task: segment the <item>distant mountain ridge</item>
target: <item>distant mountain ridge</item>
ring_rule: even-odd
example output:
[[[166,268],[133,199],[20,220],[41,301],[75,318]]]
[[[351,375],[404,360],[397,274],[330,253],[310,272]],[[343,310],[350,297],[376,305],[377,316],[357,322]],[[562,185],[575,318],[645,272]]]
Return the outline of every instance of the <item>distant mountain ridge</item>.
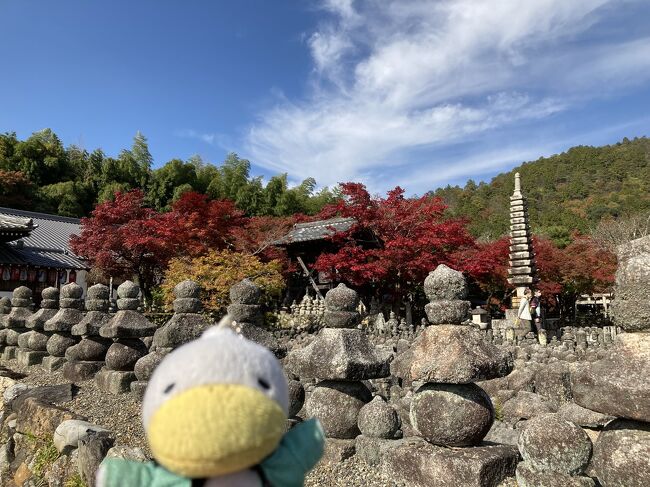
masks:
[[[470,231],[477,237],[489,240],[508,233],[509,197],[513,190],[515,172],[521,173],[523,192],[528,199],[531,228],[534,233],[548,237],[560,245],[568,245],[573,232],[589,233],[604,217],[620,218],[650,211],[650,138],[639,137],[632,140],[624,139],[618,143],[601,147],[581,146],[574,147],[563,153],[524,163],[508,172],[499,174],[488,183],[477,184],[470,179],[464,188],[457,186],[448,186],[430,193],[443,198],[453,216],[467,218],[470,222]]]

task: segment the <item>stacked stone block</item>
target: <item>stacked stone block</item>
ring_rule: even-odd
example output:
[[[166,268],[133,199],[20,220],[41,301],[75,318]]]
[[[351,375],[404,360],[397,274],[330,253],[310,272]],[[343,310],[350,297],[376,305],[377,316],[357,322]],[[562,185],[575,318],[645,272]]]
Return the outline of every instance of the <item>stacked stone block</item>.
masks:
[[[42,291],[41,308],[26,320],[26,327],[31,330],[19,336],[19,348],[17,352],[17,359],[20,364],[24,366],[39,365],[48,354],[47,349],[47,343],[52,333],[44,332],[44,326],[45,322],[54,317],[58,311],[59,291],[56,287],[48,287]]]
[[[7,360],[15,358],[18,344],[18,339],[21,334],[29,331],[26,327],[26,322],[32,314],[32,291],[23,285],[14,290],[11,301],[12,309],[4,318],[5,331],[4,340],[5,347],[3,353],[3,358]]]
[[[87,313],[81,321],[72,327],[71,334],[76,337],[82,337],[80,342],[66,350],[65,355],[67,362],[63,368],[63,374],[66,379],[72,382],[78,382],[90,379],[103,367],[106,354],[112,343],[111,339],[101,337],[99,333],[101,328],[111,319],[108,313],[110,292],[108,286],[97,284],[88,288],[86,303]]]
[[[62,367],[66,361],[65,354],[67,349],[77,343],[77,338],[71,335],[71,328],[83,320],[84,314],[83,310],[84,304],[82,298],[83,292],[82,288],[76,283],[68,283],[60,289],[59,309],[55,315],[44,323],[44,332],[53,332],[47,342],[47,351],[50,355],[42,359],[43,366],[47,371],[52,372]]]
[[[130,384],[136,380],[134,369],[135,363],[149,352],[141,338],[151,336],[157,327],[147,320],[145,316],[137,311],[140,304],[139,296],[140,292],[139,286],[130,281],[126,281],[118,287],[117,313],[100,329],[100,337],[114,339],[105,356],[105,365],[97,374],[95,378],[98,387],[101,391],[116,394],[130,392]]]
[[[619,418],[606,425],[596,441],[591,466],[593,474],[603,486],[633,486],[650,485],[650,380],[650,309],[647,305],[648,293],[650,286],[650,235],[617,247],[618,266],[611,315],[612,321],[626,332],[618,335],[608,357],[580,368],[571,376],[573,396],[576,403],[586,408]]]
[[[467,322],[462,324],[470,303],[460,304],[466,294],[466,283],[461,273],[440,265],[427,279],[425,290],[433,305],[427,308],[429,320],[434,326],[428,326],[413,343],[411,347],[400,353],[391,364],[391,373],[402,379],[405,385],[412,385],[418,388],[407,403],[408,414],[402,417],[402,422],[408,419],[409,424],[402,427],[416,436],[404,440],[382,457],[382,467],[392,475],[397,475],[407,458],[410,464],[404,480],[414,485],[457,485],[443,473],[452,465],[458,465],[460,470],[453,475],[466,481],[463,485],[492,485],[475,482],[482,474],[481,469],[495,469],[501,478],[514,470],[518,455],[515,448],[503,446],[478,446],[494,422],[494,408],[488,395],[474,382],[508,375],[513,370],[513,359],[509,352],[503,351],[485,340],[482,333]],[[446,447],[463,447],[458,450],[449,451]],[[445,306],[435,306],[438,301],[443,301]]]
[[[173,304],[174,314],[171,319],[154,333],[150,353],[138,360],[135,365],[134,370],[137,380],[131,383],[130,388],[138,397],[142,397],[146,388],[149,379],[154,370],[164,357],[175,348],[199,337],[213,323],[201,314],[202,304],[199,298],[201,290],[200,286],[192,280],[186,280],[176,285],[173,290],[175,298]]]
[[[11,308],[11,302],[10,298],[6,297],[2,297],[0,300],[0,356],[4,350],[5,344],[6,331],[5,326],[5,321],[6,315],[10,314]]]
[[[263,328],[264,322],[264,316],[262,304],[262,291],[252,280],[245,279],[231,287],[229,294],[231,303],[227,308],[228,315],[235,324],[236,330],[248,339],[256,342],[270,349],[278,358],[282,358],[286,353],[286,349],[279,344],[277,339],[267,330]]]
[[[355,291],[341,284],[328,292],[325,298],[326,311],[324,317],[327,324],[309,345],[301,349],[291,352],[287,358],[287,368],[302,379],[309,378],[320,379],[305,402],[305,408],[308,416],[320,418],[328,441],[328,447],[343,451],[354,452],[354,439],[359,435],[358,418],[361,408],[372,399],[372,393],[362,381],[389,376],[388,357],[379,355],[363,332],[356,327],[361,318],[357,310],[359,298]]]
[[[430,302],[425,307],[425,311],[429,322],[434,325],[453,323],[461,323],[468,319],[470,311],[470,303],[466,299],[468,295],[468,287],[463,275],[441,263],[434,271],[430,272],[424,282],[424,287],[425,293]]]

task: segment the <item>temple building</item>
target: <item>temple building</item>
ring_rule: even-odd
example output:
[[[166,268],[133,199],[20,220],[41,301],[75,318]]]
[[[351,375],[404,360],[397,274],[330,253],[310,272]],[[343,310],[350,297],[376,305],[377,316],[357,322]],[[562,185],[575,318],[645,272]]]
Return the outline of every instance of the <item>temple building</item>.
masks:
[[[12,291],[19,286],[26,286],[32,289],[35,300],[40,299],[42,289],[51,286],[61,286],[70,282],[77,282],[85,292],[88,267],[82,260],[73,254],[69,247],[70,236],[80,233],[80,219],[0,207],[0,296],[11,296]]]
[[[337,283],[324,273],[317,272],[313,267],[319,255],[329,252],[336,252],[340,244],[332,237],[336,234],[350,231],[357,222],[354,218],[346,217],[336,217],[331,219],[295,224],[288,234],[274,244],[278,246],[284,247],[290,260],[294,263],[297,270],[288,280],[285,304],[289,304],[294,300],[299,301],[305,294],[323,297],[328,290],[334,287]],[[370,237],[368,230],[360,229],[354,231],[353,237],[365,247],[372,247],[378,239]]]

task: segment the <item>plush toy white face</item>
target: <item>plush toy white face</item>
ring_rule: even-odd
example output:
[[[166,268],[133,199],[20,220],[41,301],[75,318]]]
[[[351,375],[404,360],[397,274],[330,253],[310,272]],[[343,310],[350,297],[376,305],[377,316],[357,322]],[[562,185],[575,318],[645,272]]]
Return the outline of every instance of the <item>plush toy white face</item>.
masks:
[[[226,328],[212,328],[199,339],[185,344],[167,355],[153,373],[145,394],[142,407],[143,422],[154,457],[169,470],[188,477],[210,477],[238,471],[256,464],[275,449],[284,431],[288,408],[288,392],[286,378],[279,362],[269,350],[240,336]]]

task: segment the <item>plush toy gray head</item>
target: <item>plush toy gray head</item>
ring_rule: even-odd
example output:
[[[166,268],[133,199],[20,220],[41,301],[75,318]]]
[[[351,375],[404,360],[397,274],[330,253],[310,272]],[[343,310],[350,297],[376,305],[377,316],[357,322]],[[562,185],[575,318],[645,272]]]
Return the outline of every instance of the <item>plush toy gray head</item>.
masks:
[[[288,390],[287,381],[281,365],[274,355],[265,347],[248,340],[226,327],[213,327],[205,332],[202,337],[178,348],[165,357],[155,370],[148,385],[143,401],[142,410],[143,423],[146,429],[153,412],[164,402],[173,396],[191,387],[209,384],[234,384],[245,385],[258,390],[278,403],[286,414],[288,414]]]
[[[154,457],[169,470],[188,477],[211,477],[238,471],[256,464],[273,451],[284,433],[289,401],[287,381],[280,363],[269,350],[238,335],[227,327],[214,327],[205,332],[203,336],[178,348],[166,356],[155,370],[149,382],[142,404],[143,422]]]

